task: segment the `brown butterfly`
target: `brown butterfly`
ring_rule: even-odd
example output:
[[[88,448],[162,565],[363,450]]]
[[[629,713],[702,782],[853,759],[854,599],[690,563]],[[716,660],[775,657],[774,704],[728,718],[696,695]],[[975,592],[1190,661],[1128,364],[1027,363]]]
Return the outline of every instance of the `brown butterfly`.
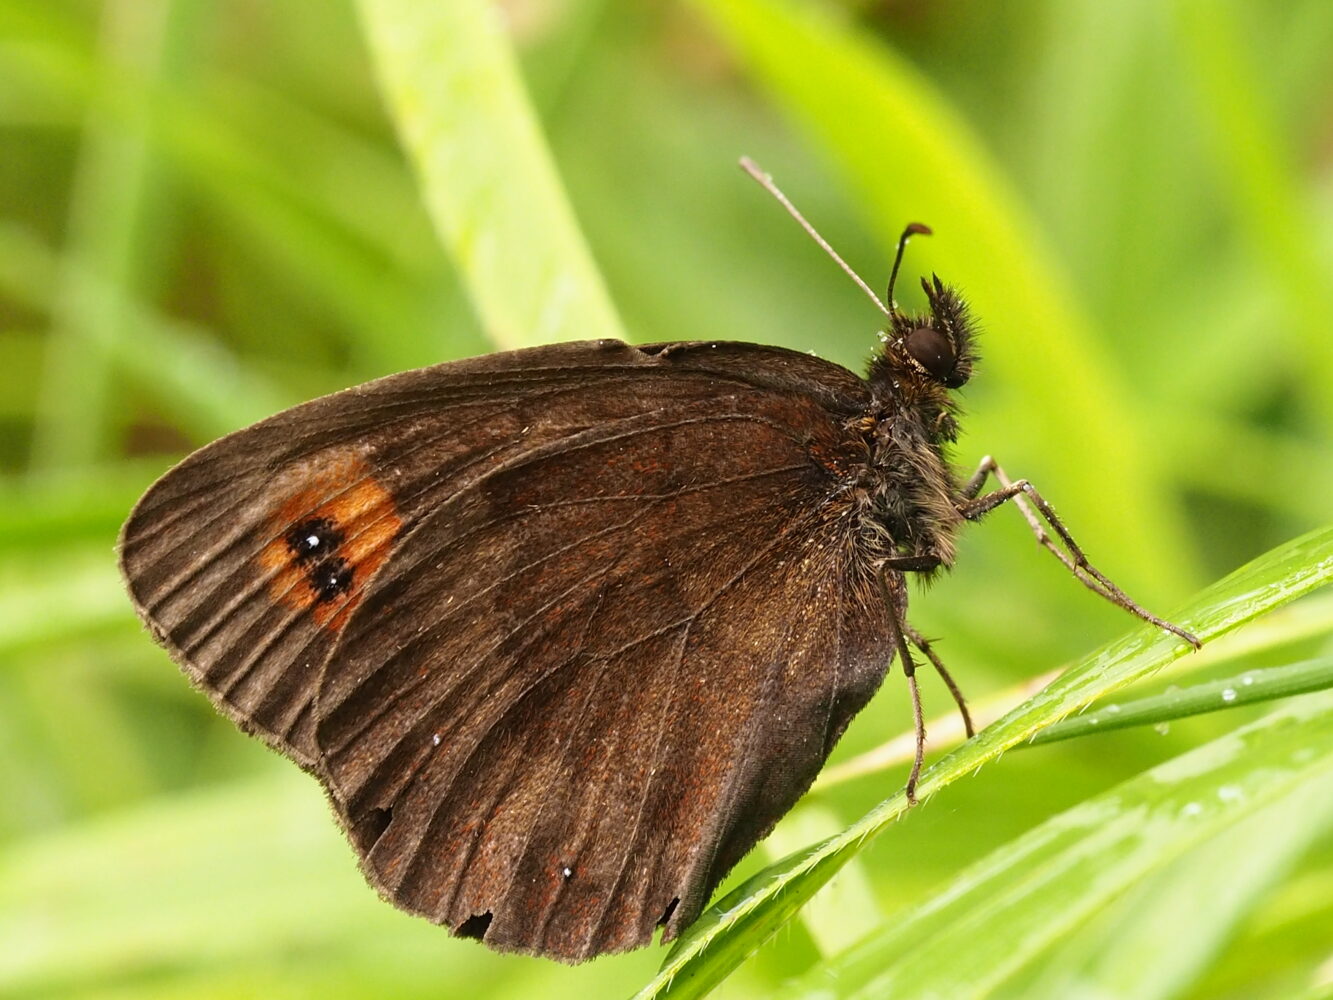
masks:
[[[938,667],[967,718],[961,695],[925,641],[906,622],[908,572],[927,577],[952,564],[957,530],[1014,498],[1042,540],[1091,590],[1196,645],[1195,637],[1139,608],[1088,563],[1041,496],[988,459],[963,483],[945,460],[957,429],[952,393],[973,373],[972,327],[962,298],[937,279],[924,283],[930,313],[910,316],[893,307],[891,276],[884,343],[864,379],[834,364],[788,350],[743,343],[695,342],[632,346],[616,341],[570,343],[499,354],[394,375],[295,407],[202,448],[162,477],[139,502],[121,533],[121,565],[137,610],[158,640],[223,713],[320,779],[372,885],[393,904],[494,947],[576,961],[673,937],[696,918],[721,878],[805,792],[849,722],[877,689],[896,653],[908,678],[919,737],[909,796],[921,765],[923,737],[911,646]]]

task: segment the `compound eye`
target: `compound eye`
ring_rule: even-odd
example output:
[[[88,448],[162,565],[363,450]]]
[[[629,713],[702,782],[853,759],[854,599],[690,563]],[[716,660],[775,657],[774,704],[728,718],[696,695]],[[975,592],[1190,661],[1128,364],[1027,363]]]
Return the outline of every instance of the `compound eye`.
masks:
[[[947,336],[934,328],[924,326],[913,329],[905,339],[905,348],[909,356],[922,366],[931,377],[948,387],[955,388],[963,384],[964,380],[956,371],[957,359],[953,345]]]

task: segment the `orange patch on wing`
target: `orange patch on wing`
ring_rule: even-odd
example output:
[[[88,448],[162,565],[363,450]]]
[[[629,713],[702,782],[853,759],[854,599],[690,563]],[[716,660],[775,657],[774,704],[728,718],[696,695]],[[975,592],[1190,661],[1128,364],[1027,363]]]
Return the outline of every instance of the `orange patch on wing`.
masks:
[[[343,454],[292,474],[292,489],[282,500],[270,520],[272,540],[259,552],[258,562],[269,577],[269,590],[274,600],[298,611],[310,611],[318,624],[339,632],[364,595],[366,585],[385,562],[403,524],[391,493],[375,478],[363,458]],[[302,552],[299,545],[308,532],[320,538],[319,553]],[[336,587],[329,584],[330,578],[340,582]]]

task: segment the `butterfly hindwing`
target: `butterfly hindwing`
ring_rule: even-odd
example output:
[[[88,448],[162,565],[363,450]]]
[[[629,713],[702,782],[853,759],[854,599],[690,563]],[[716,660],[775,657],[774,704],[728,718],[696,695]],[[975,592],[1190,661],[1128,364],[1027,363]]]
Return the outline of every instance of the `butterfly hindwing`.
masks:
[[[372,883],[398,905],[497,947],[576,960],[645,943],[659,923],[673,936],[697,915],[715,884],[809,785],[845,725],[879,684],[890,658],[886,616],[856,556],[854,521],[838,477],[864,457],[843,422],[865,406],[864,383],[849,372],[797,353],[743,345],[678,344],[644,348],[601,342],[542,348],[409,372],[303,405],[207,447],[167,475],[142,501],[123,532],[122,561],[141,613],[189,673],[229,715],[314,771],[324,782]]]

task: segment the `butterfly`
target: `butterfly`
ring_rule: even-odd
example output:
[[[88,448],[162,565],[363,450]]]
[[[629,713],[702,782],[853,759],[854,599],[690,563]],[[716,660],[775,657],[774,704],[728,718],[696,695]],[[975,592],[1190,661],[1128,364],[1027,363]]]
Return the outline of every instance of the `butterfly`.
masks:
[[[530,348],[403,372],[303,404],[205,446],[165,474],[141,499],[122,530],[119,556],[132,600],[149,630],[221,712],[319,779],[370,883],[391,903],[495,948],[575,961],[673,938],[699,915],[719,881],[805,792],[852,718],[875,693],[895,657],[906,673],[919,734],[909,796],[921,767],[924,739],[913,649],[937,667],[967,720],[964,698],[929,645],[907,622],[907,577],[929,577],[953,564],[958,530],[1009,500],[1018,500],[1045,545],[1100,595],[1195,644],[1193,636],[1141,609],[1089,564],[1042,496],[988,459],[964,482],[946,458],[957,431],[956,391],[973,374],[974,328],[962,296],[937,278],[923,283],[929,311],[911,316],[893,306],[892,285],[914,225],[902,235],[890,282],[883,345],[864,378],[826,360],[774,347],[711,340],[638,346],[606,340]]]

